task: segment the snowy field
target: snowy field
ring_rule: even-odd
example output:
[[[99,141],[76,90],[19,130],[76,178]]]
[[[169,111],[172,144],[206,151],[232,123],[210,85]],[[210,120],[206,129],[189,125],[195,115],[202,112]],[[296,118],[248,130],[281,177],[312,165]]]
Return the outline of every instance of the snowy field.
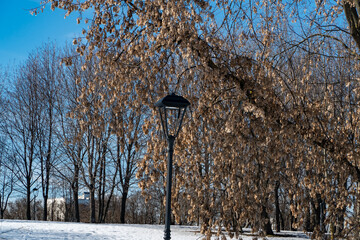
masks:
[[[110,224],[95,224],[75,223],[53,222],[30,221],[16,220],[0,220],[0,239],[3,240],[71,240],[75,239],[78,240],[108,240],[112,239],[121,240],[159,240],[163,239],[163,235],[164,225],[132,225]],[[199,228],[191,226],[171,226],[171,240],[201,240],[204,236],[198,233]],[[308,239],[302,232],[284,232],[280,235],[275,237],[266,237],[270,240],[301,240]],[[247,235],[242,236],[242,240],[252,240],[254,237]],[[213,239],[217,239],[215,236]]]

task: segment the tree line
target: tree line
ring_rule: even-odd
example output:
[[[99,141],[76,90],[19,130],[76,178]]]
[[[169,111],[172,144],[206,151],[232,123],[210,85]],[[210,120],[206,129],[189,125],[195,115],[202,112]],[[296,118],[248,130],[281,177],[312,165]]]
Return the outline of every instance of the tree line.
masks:
[[[166,94],[175,92],[191,101],[189,115],[175,146],[174,189],[172,202],[174,222],[185,224],[200,224],[202,234],[223,236],[224,230],[236,236],[246,227],[266,235],[281,229],[301,229],[311,233],[311,237],[320,239],[328,233],[333,238],[359,239],[360,191],[360,166],[358,150],[359,90],[359,6],[358,1],[329,2],[325,1],[167,1],[82,1],[48,0],[43,6],[65,9],[68,14],[79,14],[78,22],[84,21],[88,28],[83,30],[84,38],[75,39],[77,58],[70,54],[62,58],[67,67],[65,72],[70,74],[72,95],[66,97],[61,107],[69,106],[69,110],[61,112],[65,115],[62,141],[50,140],[50,116],[62,116],[39,106],[35,110],[46,116],[48,127],[41,130],[43,143],[26,149],[26,157],[32,152],[46,166],[47,157],[64,148],[53,148],[63,141],[71,163],[63,165],[70,171],[59,171],[63,174],[71,173],[68,181],[73,191],[79,188],[78,178],[89,191],[92,199],[90,209],[96,209],[96,198],[106,206],[106,200],[115,189],[108,179],[120,177],[119,183],[124,193],[127,188],[126,177],[135,174],[145,202],[163,201],[164,183],[166,168],[166,147],[153,103]],[[124,172],[123,160],[137,154],[135,169]],[[82,12],[91,10],[94,15],[92,19],[82,19]],[[18,145],[39,139],[29,137],[24,141],[13,140]],[[29,132],[39,124],[34,117],[34,126],[28,125]],[[90,221],[96,221],[95,211],[91,211]],[[46,167],[42,179],[46,181]],[[24,154],[19,151],[17,159]]]
[[[141,123],[147,115],[145,110],[140,115],[136,113],[126,105],[120,108],[104,109],[100,104],[96,105],[101,98],[101,94],[107,95],[103,88],[92,84],[97,70],[93,61],[86,61],[87,70],[80,70],[86,60],[82,57],[77,57],[75,49],[70,46],[61,49],[49,42],[31,53],[26,61],[7,73],[2,85],[1,106],[1,140],[2,152],[0,164],[1,170],[1,217],[2,219],[11,195],[25,198],[26,219],[32,219],[32,208],[34,200],[34,195],[40,193],[42,200],[42,220],[48,220],[48,198],[67,196],[72,199],[73,213],[72,220],[80,221],[79,195],[84,191],[90,191],[90,217],[85,221],[96,222],[104,222],[109,210],[109,205],[113,198],[121,196],[121,208],[117,210],[121,216],[116,221],[125,222],[125,208],[131,186],[137,182],[134,177],[137,168],[136,164],[144,153],[146,137],[142,132]],[[88,96],[89,106],[93,112],[75,119],[74,114],[82,115],[76,109],[79,104],[79,97],[86,87],[96,88],[98,92]],[[90,124],[85,127],[80,123],[85,120],[103,118],[105,124],[100,130]],[[72,56],[72,67],[65,67],[60,61],[66,56]],[[109,118],[118,120],[121,124],[110,126]]]

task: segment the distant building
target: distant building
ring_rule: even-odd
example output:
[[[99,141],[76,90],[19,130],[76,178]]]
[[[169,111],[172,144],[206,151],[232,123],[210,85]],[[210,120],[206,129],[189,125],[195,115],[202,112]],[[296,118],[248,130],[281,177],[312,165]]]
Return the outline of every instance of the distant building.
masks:
[[[55,221],[65,221],[66,219],[68,209],[69,209],[68,205],[70,205],[72,200],[73,199],[67,198],[53,198],[47,200],[48,210],[48,216],[50,220]],[[79,205],[88,205],[90,200],[90,193],[88,192],[84,192],[83,195],[79,196]]]
[[[88,192],[84,192],[82,196],[79,196],[79,204],[83,204],[87,205],[89,203],[90,199],[90,193]]]

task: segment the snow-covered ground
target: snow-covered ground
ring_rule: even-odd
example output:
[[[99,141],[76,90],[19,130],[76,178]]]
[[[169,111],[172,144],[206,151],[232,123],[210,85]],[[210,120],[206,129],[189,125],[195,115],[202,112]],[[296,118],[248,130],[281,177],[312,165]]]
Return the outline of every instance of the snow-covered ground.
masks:
[[[111,224],[94,224],[76,223],[54,222],[31,221],[15,220],[0,220],[0,240],[74,240],[72,239],[81,240],[108,240],[112,239],[121,240],[159,240],[163,239],[163,234],[164,226],[160,225],[133,225]],[[203,238],[203,235],[199,234],[199,227],[189,226],[171,226],[171,240],[199,240]],[[283,232],[279,237],[266,237],[270,240],[301,240],[308,239],[302,232]],[[254,238],[248,235],[243,235],[242,240],[250,240]]]

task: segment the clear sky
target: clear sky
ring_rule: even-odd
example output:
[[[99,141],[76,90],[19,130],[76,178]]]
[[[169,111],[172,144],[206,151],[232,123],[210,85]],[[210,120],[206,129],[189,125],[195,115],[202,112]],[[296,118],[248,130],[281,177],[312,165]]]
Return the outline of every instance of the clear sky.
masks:
[[[39,47],[44,43],[50,41],[56,42],[57,45],[62,45],[66,42],[72,42],[73,37],[81,36],[81,31],[84,26],[76,24],[77,13],[73,13],[68,18],[64,19],[65,12],[58,9],[52,12],[48,6],[43,13],[41,13],[36,16],[31,15],[29,10],[40,5],[40,0],[0,0],[0,5],[2,12],[0,15],[0,65],[6,66],[6,65],[14,63],[19,63],[25,60],[30,52]]]

